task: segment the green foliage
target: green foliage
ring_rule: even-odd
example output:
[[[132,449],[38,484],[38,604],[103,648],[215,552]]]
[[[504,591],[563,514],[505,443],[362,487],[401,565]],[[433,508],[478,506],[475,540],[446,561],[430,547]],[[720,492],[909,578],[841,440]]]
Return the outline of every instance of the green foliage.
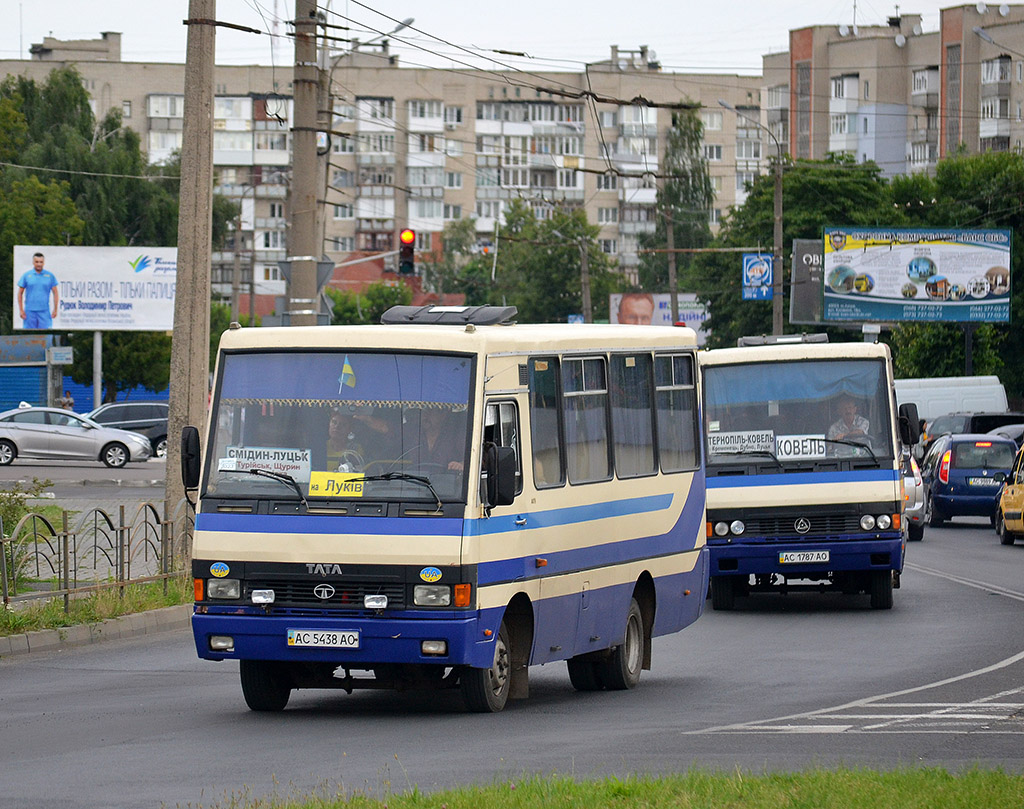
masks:
[[[164,333],[106,331],[102,334],[103,346],[102,375],[103,403],[116,401],[118,393],[130,390],[138,385],[154,393],[166,390],[170,376],[171,336]],[[93,384],[93,334],[89,332],[73,332],[69,341],[74,350],[75,362],[71,367],[70,375],[76,383],[86,385]]]
[[[466,305],[481,305],[494,303],[494,285],[490,279],[494,259],[493,246],[487,255],[477,251],[478,239],[475,228],[475,220],[469,218],[452,221],[446,224],[442,238],[443,250],[440,260],[419,262],[423,272],[424,288],[442,294],[454,293],[464,295]]]
[[[965,368],[965,335],[963,326],[944,323],[904,323],[894,329],[888,341],[893,351],[895,377],[900,378],[915,378],[939,376],[962,376]],[[1004,363],[999,350],[1007,335],[1005,330],[992,324],[983,324],[974,327],[972,361],[973,373],[977,375],[993,374],[1002,376]]]
[[[582,251],[587,252],[594,320],[608,319],[608,295],[624,288],[624,279],[613,270],[607,256],[600,249],[596,241],[599,229],[589,224],[582,209],[556,208],[549,220],[538,221],[530,208],[523,201],[513,200],[505,214],[505,223],[500,232],[496,274],[497,283],[491,303],[505,303],[517,306],[520,322],[565,322],[569,315],[582,313],[581,265]]]
[[[856,164],[850,156],[834,155],[825,160],[785,164],[783,178],[783,257],[791,255],[793,238],[821,238],[823,226],[834,225],[893,226],[902,222],[902,216],[893,206],[888,185],[875,163]],[[734,346],[738,336],[771,333],[771,302],[743,301],[741,294],[741,260],[737,252],[700,255],[686,281],[691,290],[710,305],[710,347]],[[774,216],[774,177],[766,175],[757,178],[750,188],[744,205],[733,210],[726,219],[714,243],[714,247],[742,247],[771,252],[773,244]],[[788,278],[788,270],[784,270],[783,279]]]
[[[28,499],[39,497],[53,482],[49,480],[43,480],[33,477],[31,484],[25,485],[18,480],[7,484],[0,491],[0,537],[9,537],[23,517],[29,513]],[[12,581],[15,573],[20,577],[26,560],[15,552],[13,558],[5,544],[2,563],[7,567],[8,580]]]
[[[667,223],[672,222],[675,248],[705,248],[711,241],[709,214],[714,198],[707,161],[703,153],[703,127],[696,109],[686,109],[676,113],[666,139],[664,170],[667,177],[658,191],[654,232],[642,234],[639,241],[642,249],[663,249],[667,247]],[[640,260],[639,277],[641,288],[650,292],[669,291],[669,261],[667,253],[643,253]],[[688,277],[694,254],[676,253],[677,287],[680,291],[691,291]]]
[[[410,304],[412,300],[412,290],[402,282],[394,285],[380,282],[369,285],[362,293],[338,290],[327,286],[326,291],[333,303],[332,325],[379,324],[381,315],[392,306]]]

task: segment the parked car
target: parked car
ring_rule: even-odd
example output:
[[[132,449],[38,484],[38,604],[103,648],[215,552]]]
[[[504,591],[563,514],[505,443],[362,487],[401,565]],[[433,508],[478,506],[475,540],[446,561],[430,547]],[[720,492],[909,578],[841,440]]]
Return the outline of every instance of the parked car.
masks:
[[[933,440],[942,434],[967,433],[986,433],[1000,426],[1018,423],[1024,423],[1024,413],[1018,412],[956,412],[936,417],[927,423],[921,437],[921,445],[925,454],[930,447]]]
[[[930,526],[939,526],[946,520],[956,516],[988,516],[994,523],[1000,490],[1013,465],[1017,447],[1012,440],[989,434],[944,434],[934,440],[922,464],[922,475],[926,492],[926,518]]]
[[[904,455],[903,464],[904,496],[904,509],[903,518],[906,524],[908,533],[908,541],[922,541],[925,523],[925,493],[922,476],[916,459],[909,452]]]
[[[42,407],[21,407],[0,413],[0,465],[9,465],[16,458],[75,460],[80,459],[101,461],[109,467],[120,468],[130,461],[144,461],[151,457],[152,447],[148,439],[137,433],[103,426],[88,418],[63,409]]]
[[[1003,437],[1009,438],[1014,441],[1019,449],[1024,443],[1024,423],[1018,423],[1014,424],[1007,424],[987,431],[991,434],[999,435]]]
[[[995,518],[995,528],[1002,544],[1011,545],[1019,538],[1024,539],[1024,449],[1019,449],[1012,469],[1005,481],[1001,490]]]
[[[85,415],[99,424],[140,433],[150,440],[154,457],[165,457],[167,449],[168,402],[141,401],[139,402],[119,402],[104,404]]]

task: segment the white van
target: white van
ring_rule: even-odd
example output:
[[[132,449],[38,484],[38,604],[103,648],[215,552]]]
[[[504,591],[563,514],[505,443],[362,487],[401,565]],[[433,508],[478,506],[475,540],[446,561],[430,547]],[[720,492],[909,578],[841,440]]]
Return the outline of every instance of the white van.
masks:
[[[895,379],[895,387],[898,405],[910,402],[916,403],[920,418],[929,422],[937,416],[958,412],[1004,412],[1009,409],[1005,390],[997,375],[986,376],[921,378],[917,379]]]

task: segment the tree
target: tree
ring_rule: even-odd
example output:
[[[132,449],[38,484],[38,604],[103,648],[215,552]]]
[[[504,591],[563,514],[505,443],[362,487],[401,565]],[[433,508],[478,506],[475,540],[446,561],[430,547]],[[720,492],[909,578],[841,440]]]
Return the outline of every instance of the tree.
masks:
[[[104,403],[116,401],[118,394],[140,387],[155,393],[165,390],[169,384],[170,366],[171,336],[165,333],[107,331],[103,333],[102,387]],[[71,377],[78,384],[89,385],[93,380],[93,334],[88,332],[74,332],[69,340],[74,350],[75,361],[70,370]]]
[[[565,322],[569,315],[582,313],[581,266],[582,250],[587,253],[594,319],[607,319],[609,294],[623,288],[624,282],[621,276],[612,270],[608,257],[595,242],[599,229],[589,224],[582,209],[555,208],[550,218],[539,222],[530,208],[522,201],[514,200],[505,213],[505,222],[500,233],[496,272],[497,286],[493,302],[503,301],[517,307],[522,322]]]
[[[664,172],[667,176],[657,193],[655,232],[642,234],[639,240],[642,249],[663,249],[668,247],[667,230],[671,222],[674,248],[704,248],[712,239],[709,220],[714,194],[703,149],[703,127],[694,103],[686,100],[682,103],[691,107],[676,112],[666,138]],[[648,291],[670,291],[667,253],[641,253],[639,277],[641,287]],[[686,290],[693,254],[676,254],[679,289]]]
[[[962,154],[939,161],[934,178],[923,175],[895,178],[892,182],[893,203],[911,226],[975,229],[979,228],[1008,229],[1012,231],[1011,279],[1011,323],[978,325],[974,330],[973,369],[975,374],[998,373],[1011,396],[1024,396],[1024,336],[1020,327],[1020,314],[1024,301],[1024,210],[1020,201],[1024,196],[1024,156],[1013,151],[966,156]],[[911,377],[962,374],[965,366],[964,325],[944,323],[902,324],[891,337],[899,375]]]
[[[783,221],[783,256],[791,254],[793,238],[821,238],[823,226],[835,224],[892,227],[904,220],[893,207],[889,188],[877,165],[872,162],[857,164],[851,156],[839,154],[822,161],[803,161],[785,164],[783,179],[784,216]],[[733,346],[739,336],[771,333],[771,302],[742,301],[740,257],[736,252],[699,255],[687,281],[702,300],[709,304],[711,334],[708,347]],[[749,189],[746,201],[727,215],[713,246],[764,249],[773,243],[774,209],[774,178],[766,175],[755,179]]]
[[[326,291],[332,302],[332,325],[378,324],[383,313],[393,306],[410,304],[412,300],[412,290],[402,282],[394,285],[378,282],[367,286],[361,293],[335,289],[327,286]]]

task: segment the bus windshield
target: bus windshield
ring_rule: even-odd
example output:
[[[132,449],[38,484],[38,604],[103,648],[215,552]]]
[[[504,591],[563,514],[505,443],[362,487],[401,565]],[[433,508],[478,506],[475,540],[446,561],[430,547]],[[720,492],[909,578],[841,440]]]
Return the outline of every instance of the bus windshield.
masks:
[[[824,361],[813,360],[714,365],[705,367],[707,458],[709,465],[736,462],[738,456],[780,466],[792,462],[806,463],[834,459],[865,459],[876,462],[893,458],[890,394],[882,361],[845,359]]]
[[[319,497],[389,500],[466,501],[465,467],[469,460],[470,406],[474,358],[461,355],[333,350],[279,351],[226,352],[221,357],[220,382],[211,421],[205,495],[229,498],[301,499]],[[360,485],[341,486],[351,480]]]

